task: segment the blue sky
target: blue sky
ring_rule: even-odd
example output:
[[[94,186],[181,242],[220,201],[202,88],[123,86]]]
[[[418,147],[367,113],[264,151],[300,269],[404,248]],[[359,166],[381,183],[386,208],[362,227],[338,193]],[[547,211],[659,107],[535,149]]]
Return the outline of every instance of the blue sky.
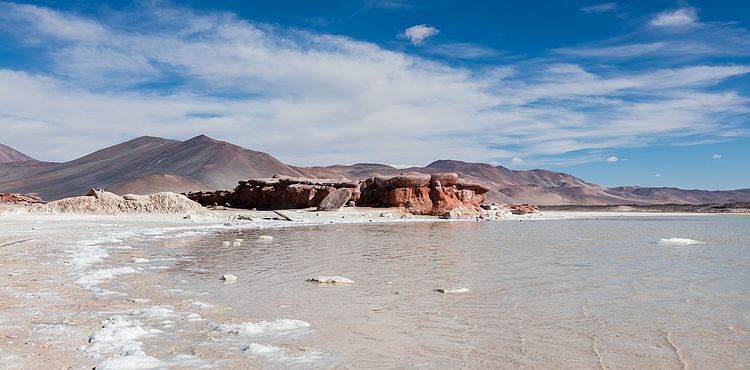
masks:
[[[750,3],[743,1],[536,1],[532,2],[375,0],[250,2],[238,1],[192,1],[96,2],[74,1],[0,2],[0,141],[43,160],[67,160],[140,135],[185,139],[201,133],[271,154],[292,165],[319,165],[376,162],[398,165],[425,165],[436,159],[453,159],[498,164],[515,169],[545,168],[566,172],[606,186],[633,185],[715,189],[750,188],[750,24]]]

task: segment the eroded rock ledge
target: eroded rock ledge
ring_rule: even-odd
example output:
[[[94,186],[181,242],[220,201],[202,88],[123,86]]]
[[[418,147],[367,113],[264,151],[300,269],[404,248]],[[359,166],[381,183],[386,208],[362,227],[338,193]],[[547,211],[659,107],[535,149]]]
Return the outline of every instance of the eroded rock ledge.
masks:
[[[484,194],[490,190],[483,185],[459,179],[456,173],[412,174],[389,177],[374,177],[358,182],[347,180],[298,178],[277,175],[272,178],[252,179],[240,182],[236,189],[205,192],[194,192],[186,194],[189,198],[205,206],[212,206],[216,205],[252,209],[294,209],[315,207],[323,211],[335,210],[344,206],[397,207],[402,208],[407,212],[420,215],[445,215],[452,218],[480,216],[484,213],[480,205],[485,199]]]
[[[44,204],[45,202],[40,198],[36,196],[28,194],[21,194],[2,192],[4,193],[0,193],[0,203],[23,204]]]

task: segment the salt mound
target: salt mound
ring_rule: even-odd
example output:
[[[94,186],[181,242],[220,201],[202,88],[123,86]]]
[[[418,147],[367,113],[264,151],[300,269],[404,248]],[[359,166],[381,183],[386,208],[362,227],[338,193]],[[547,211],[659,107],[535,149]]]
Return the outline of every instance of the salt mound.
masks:
[[[457,294],[470,292],[470,289],[466,288],[458,287],[454,287],[456,288],[442,288],[436,289],[437,292],[447,294]]]
[[[257,336],[283,334],[288,334],[292,333],[303,334],[307,332],[312,325],[302,320],[288,319],[279,319],[271,322],[265,321],[261,321],[256,323],[248,322],[237,324],[213,324],[211,325],[214,330],[229,334],[248,336]]]
[[[668,245],[682,246],[691,245],[702,244],[706,244],[706,242],[691,239],[683,238],[670,238],[666,239],[660,239],[657,244]]]
[[[188,213],[204,215],[210,215],[209,211],[197,203],[180,194],[168,192],[164,192],[147,195],[127,195],[121,196],[101,190],[92,189],[86,196],[72,197],[63,199],[34,207],[29,211],[36,213],[63,213],[96,214],[106,215],[152,213],[157,214],[173,214]]]
[[[311,282],[320,283],[345,284],[352,284],[356,282],[348,278],[340,276],[316,276],[307,280],[307,281]]]

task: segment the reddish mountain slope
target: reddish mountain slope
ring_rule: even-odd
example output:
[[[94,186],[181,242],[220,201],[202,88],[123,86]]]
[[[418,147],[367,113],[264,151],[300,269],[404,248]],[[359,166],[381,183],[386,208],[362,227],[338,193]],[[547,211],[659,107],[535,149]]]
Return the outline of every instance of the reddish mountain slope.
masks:
[[[6,145],[0,144],[0,163],[12,162],[19,161],[30,161],[34,159]]]
[[[184,142],[153,137],[141,137],[96,152],[67,163],[46,163],[32,162],[27,166],[14,163],[0,165],[0,190],[21,193],[36,193],[48,200],[85,193],[91,187],[108,188],[114,185],[119,192],[129,192],[129,185],[135,191],[141,189],[167,189],[171,183],[182,190],[202,190],[234,187],[238,180],[253,177],[267,177],[278,173],[298,177],[300,173],[265,153],[250,150],[201,135]],[[157,174],[174,176],[150,177]],[[164,184],[157,183],[164,180]]]

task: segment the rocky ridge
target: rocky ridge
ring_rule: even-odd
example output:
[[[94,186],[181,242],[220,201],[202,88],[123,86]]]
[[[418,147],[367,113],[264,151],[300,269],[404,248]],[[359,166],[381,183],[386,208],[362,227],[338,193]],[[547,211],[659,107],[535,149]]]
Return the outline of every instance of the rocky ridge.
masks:
[[[357,182],[346,179],[316,179],[284,176],[278,175],[271,178],[252,179],[241,181],[235,189],[204,192],[192,192],[187,194],[188,198],[205,206],[227,206],[235,208],[258,209],[297,209],[315,207],[321,211],[333,211],[345,206],[390,207],[400,208],[405,212],[417,215],[444,215],[451,218],[477,217],[484,215],[484,211],[480,206],[488,189],[480,184],[460,179],[457,173],[436,173],[430,174],[406,173],[390,177],[380,176],[373,177]]]

